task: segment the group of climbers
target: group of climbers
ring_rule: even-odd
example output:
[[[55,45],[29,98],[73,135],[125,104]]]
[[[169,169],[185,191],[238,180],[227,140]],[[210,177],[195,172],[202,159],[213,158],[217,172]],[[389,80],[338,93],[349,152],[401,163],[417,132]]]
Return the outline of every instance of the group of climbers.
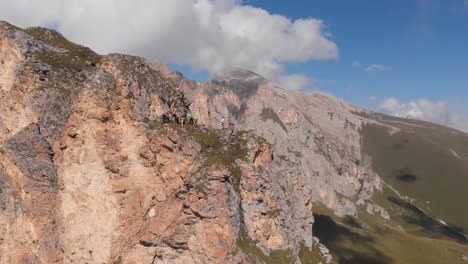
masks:
[[[166,113],[162,115],[162,121],[165,123],[175,123],[183,125],[188,124],[197,125],[198,121],[198,116],[194,116],[189,112],[185,111],[182,115],[179,116],[176,112],[172,112]]]
[[[185,124],[190,124],[197,125],[198,121],[198,116],[191,116],[193,115],[189,112],[183,112],[185,113],[181,116],[181,120],[180,124],[184,125]]]
[[[179,115],[178,113],[174,111],[170,111],[162,115],[162,122],[165,123],[175,123],[180,125],[184,125],[188,124],[191,125],[198,126],[199,117],[195,115],[192,115],[191,111],[185,110],[184,110],[182,114]],[[229,123],[227,124],[224,116],[221,116],[220,123],[220,128],[223,129],[231,128],[234,124]],[[205,124],[201,124],[201,128],[205,128]]]

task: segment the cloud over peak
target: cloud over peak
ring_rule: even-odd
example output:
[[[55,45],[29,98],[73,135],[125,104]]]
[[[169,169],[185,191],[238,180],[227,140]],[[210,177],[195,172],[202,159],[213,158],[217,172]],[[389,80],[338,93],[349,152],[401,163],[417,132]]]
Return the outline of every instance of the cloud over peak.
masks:
[[[426,99],[422,99],[412,100],[408,102],[401,102],[395,98],[391,97],[380,100],[373,96],[370,100],[376,103],[379,110],[388,114],[401,117],[408,118],[406,117],[424,120],[431,122],[436,123],[455,128],[468,133],[468,115],[456,109],[453,109],[451,105],[444,101],[433,101]]]
[[[73,41],[87,45],[101,53],[117,52],[137,55],[164,62],[188,65],[197,70],[207,70],[212,74],[222,74],[234,68],[243,68],[252,70],[270,79],[280,80],[283,76],[283,64],[313,60],[337,59],[338,55],[337,45],[331,40],[323,21],[314,18],[300,19],[293,21],[284,16],[271,14],[262,9],[242,4],[240,0],[143,0],[139,1],[125,0],[116,1],[108,0],[97,1],[91,0],[70,1],[56,0],[46,0],[42,1],[28,0],[16,1],[0,0],[0,18],[21,26],[52,25]],[[295,77],[298,81],[297,76],[289,76],[289,80]]]
[[[277,81],[278,81],[279,85],[287,89],[299,90],[305,87],[307,87],[314,88],[317,84],[317,80],[308,77],[302,74],[290,74],[292,75],[287,75],[279,77]]]

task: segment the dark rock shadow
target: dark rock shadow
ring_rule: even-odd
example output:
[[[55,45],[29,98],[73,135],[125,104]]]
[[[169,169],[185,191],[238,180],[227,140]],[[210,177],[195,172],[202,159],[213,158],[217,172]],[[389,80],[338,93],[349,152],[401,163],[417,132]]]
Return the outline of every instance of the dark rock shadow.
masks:
[[[246,103],[245,102],[241,104],[240,107],[238,107],[229,103],[227,106],[227,108],[231,117],[234,117],[235,120],[240,120],[242,116],[245,112],[247,109]]]
[[[438,239],[450,239],[463,244],[468,244],[468,240],[463,234],[465,233],[463,229],[455,225],[449,224],[445,225],[441,223],[437,220],[427,214],[412,204],[401,199],[394,197],[390,196],[386,198],[390,202],[402,208],[406,209],[408,214],[401,216],[403,220],[409,224],[417,225],[423,228],[424,230],[422,235]]]
[[[352,231],[344,226],[339,225],[328,216],[318,214],[314,214],[314,218],[315,220],[313,228],[314,235],[319,238],[320,242],[326,246],[338,260],[338,263],[343,264],[383,264],[392,263],[391,259],[390,259],[374,247],[375,239],[370,236],[365,236]]]

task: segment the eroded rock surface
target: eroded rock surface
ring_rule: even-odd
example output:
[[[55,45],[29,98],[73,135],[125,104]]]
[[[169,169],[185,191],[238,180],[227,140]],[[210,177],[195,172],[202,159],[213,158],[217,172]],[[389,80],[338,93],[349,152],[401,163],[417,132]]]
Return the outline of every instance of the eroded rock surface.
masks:
[[[373,212],[388,216],[383,210],[370,203],[371,195],[382,188],[379,178],[370,168],[369,160],[361,156],[359,129],[364,122],[374,122],[352,113],[361,110],[322,93],[306,95],[283,89],[253,73],[240,71],[231,77],[200,84],[186,79],[162,65],[149,62],[140,58],[116,54],[101,56],[86,48],[69,42],[56,32],[40,28],[20,29],[1,21],[0,35],[0,263],[303,263],[298,251],[313,246],[313,202],[321,202],[340,216],[356,214],[356,204],[366,205]],[[199,127],[160,123],[161,115],[170,111],[180,113],[187,109],[200,118]],[[223,117],[226,121],[224,130],[221,124]]]

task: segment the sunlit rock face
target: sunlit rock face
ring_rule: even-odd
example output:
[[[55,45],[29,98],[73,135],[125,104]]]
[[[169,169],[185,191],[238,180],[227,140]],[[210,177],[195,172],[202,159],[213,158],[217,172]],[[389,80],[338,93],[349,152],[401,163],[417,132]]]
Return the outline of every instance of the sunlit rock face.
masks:
[[[372,197],[381,193],[384,187],[370,151],[362,148],[365,132],[371,124],[388,130],[390,136],[403,129],[383,121],[369,112],[322,93],[306,94],[284,89],[252,72],[237,69],[229,76],[216,78],[210,83],[196,83],[162,65],[131,56],[116,54],[101,56],[86,48],[70,42],[56,32],[40,28],[20,29],[1,21],[0,33],[0,263],[310,263],[311,259],[329,263],[333,254],[313,235],[314,217],[318,205],[324,206],[338,217],[358,217],[362,208],[370,215],[387,221],[393,216]],[[180,114],[190,112],[199,119],[198,126],[161,122],[162,116],[168,113]],[[466,157],[462,150],[453,147],[451,154],[461,161]]]

